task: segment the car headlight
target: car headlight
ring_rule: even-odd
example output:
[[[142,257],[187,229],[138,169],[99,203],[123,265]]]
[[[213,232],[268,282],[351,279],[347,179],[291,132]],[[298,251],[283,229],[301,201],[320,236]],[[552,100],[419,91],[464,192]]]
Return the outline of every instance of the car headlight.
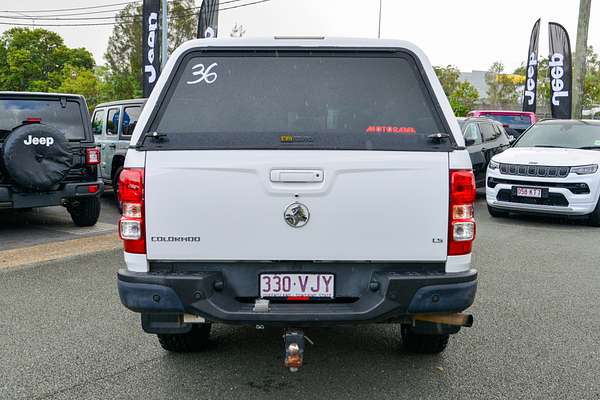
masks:
[[[497,170],[499,167],[499,163],[493,160],[490,160],[489,165],[488,163],[488,168],[492,170]]]
[[[598,169],[598,165],[596,164],[592,164],[588,165],[571,167],[571,172],[579,175],[583,175],[592,174],[596,173]]]

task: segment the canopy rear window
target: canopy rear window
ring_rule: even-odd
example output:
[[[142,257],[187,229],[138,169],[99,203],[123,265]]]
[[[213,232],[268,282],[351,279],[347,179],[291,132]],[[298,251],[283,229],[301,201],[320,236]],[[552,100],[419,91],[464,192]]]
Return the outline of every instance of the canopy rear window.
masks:
[[[527,115],[509,115],[487,114],[482,114],[482,116],[493,119],[503,124],[513,128],[520,128],[525,129],[532,125],[531,117]]]
[[[221,52],[195,52],[184,58],[172,80],[167,94],[146,133],[159,132],[164,140],[145,139],[145,146],[152,147],[183,149],[269,149],[273,148],[296,149],[403,150],[449,150],[449,141],[437,143],[426,136],[436,133],[450,133],[443,121],[443,117],[419,66],[411,55],[403,52],[385,53],[370,53],[274,52],[241,54]]]
[[[57,98],[42,98],[40,99],[0,99],[0,132],[7,133],[26,122],[34,121],[53,126],[64,133],[68,139],[84,139],[85,135],[85,128],[79,103],[74,101],[64,100],[62,102]]]

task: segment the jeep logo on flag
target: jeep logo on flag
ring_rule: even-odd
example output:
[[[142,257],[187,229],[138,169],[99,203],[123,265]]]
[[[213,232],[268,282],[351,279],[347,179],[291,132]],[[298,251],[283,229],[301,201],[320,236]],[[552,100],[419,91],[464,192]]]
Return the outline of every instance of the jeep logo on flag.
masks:
[[[572,110],[572,70],[571,49],[569,36],[565,28],[559,24],[550,21],[549,26],[549,63],[548,67],[551,93],[550,102],[552,117],[558,119],[571,119]]]
[[[160,64],[160,57],[158,52],[159,44],[159,38],[158,21],[160,10],[160,0],[144,0],[142,8],[142,54],[143,60],[142,64],[143,80],[143,96],[148,98],[160,74],[161,65]]]
[[[527,104],[531,106],[535,104],[536,94],[535,90],[536,88],[536,75],[537,71],[536,69],[538,62],[536,53],[531,53],[530,55],[529,62],[527,70],[527,77],[525,90],[525,94],[524,94],[527,99]]]
[[[549,61],[550,74],[551,78],[552,98],[552,104],[556,106],[560,106],[560,97],[569,97],[569,91],[565,90],[565,84],[563,79],[565,74],[564,63],[564,56],[561,54],[553,54]]]

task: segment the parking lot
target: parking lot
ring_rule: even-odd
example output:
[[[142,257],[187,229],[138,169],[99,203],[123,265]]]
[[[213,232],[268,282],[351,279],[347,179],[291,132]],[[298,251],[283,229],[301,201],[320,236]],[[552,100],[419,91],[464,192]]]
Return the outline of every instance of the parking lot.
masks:
[[[102,213],[99,221],[95,226],[87,228],[75,227],[68,213],[64,207],[36,208],[22,211],[8,210],[0,210],[0,251],[67,240],[116,232],[116,225],[119,215],[113,203],[113,195],[110,190],[102,196]]]
[[[260,398],[347,398],[350,393],[355,398],[542,399],[600,399],[599,369],[600,313],[600,275],[598,249],[600,230],[576,223],[530,218],[490,219],[482,197],[477,203],[478,233],[473,263],[480,272],[477,299],[471,311],[475,316],[475,325],[452,337],[447,351],[439,356],[410,355],[401,349],[399,328],[391,325],[372,325],[306,330],[306,334],[316,343],[307,349],[305,367],[294,375],[282,368],[283,347],[279,329],[258,330],[248,327],[215,326],[211,347],[203,354],[171,355],[161,349],[154,337],[141,332],[138,316],[121,306],[116,289],[115,272],[124,264],[120,250],[96,252],[0,272],[0,328],[4,332],[0,338],[0,399],[71,399]],[[7,246],[3,235],[2,246],[15,248],[16,242],[42,244],[38,229],[57,240],[79,237],[59,223],[18,225],[19,215],[14,216],[18,233]],[[111,225],[116,215],[108,195],[104,197],[102,224]],[[59,210],[45,210],[26,214],[28,222],[44,218],[54,221]],[[103,238],[107,232],[84,234]]]

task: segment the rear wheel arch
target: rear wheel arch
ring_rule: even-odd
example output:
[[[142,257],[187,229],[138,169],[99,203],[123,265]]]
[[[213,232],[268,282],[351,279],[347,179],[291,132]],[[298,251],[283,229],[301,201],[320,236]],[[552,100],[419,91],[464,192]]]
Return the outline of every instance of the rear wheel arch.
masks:
[[[114,156],[113,156],[112,160],[111,173],[111,182],[114,186],[116,174],[123,167],[125,160],[125,155],[123,154],[118,154]]]

